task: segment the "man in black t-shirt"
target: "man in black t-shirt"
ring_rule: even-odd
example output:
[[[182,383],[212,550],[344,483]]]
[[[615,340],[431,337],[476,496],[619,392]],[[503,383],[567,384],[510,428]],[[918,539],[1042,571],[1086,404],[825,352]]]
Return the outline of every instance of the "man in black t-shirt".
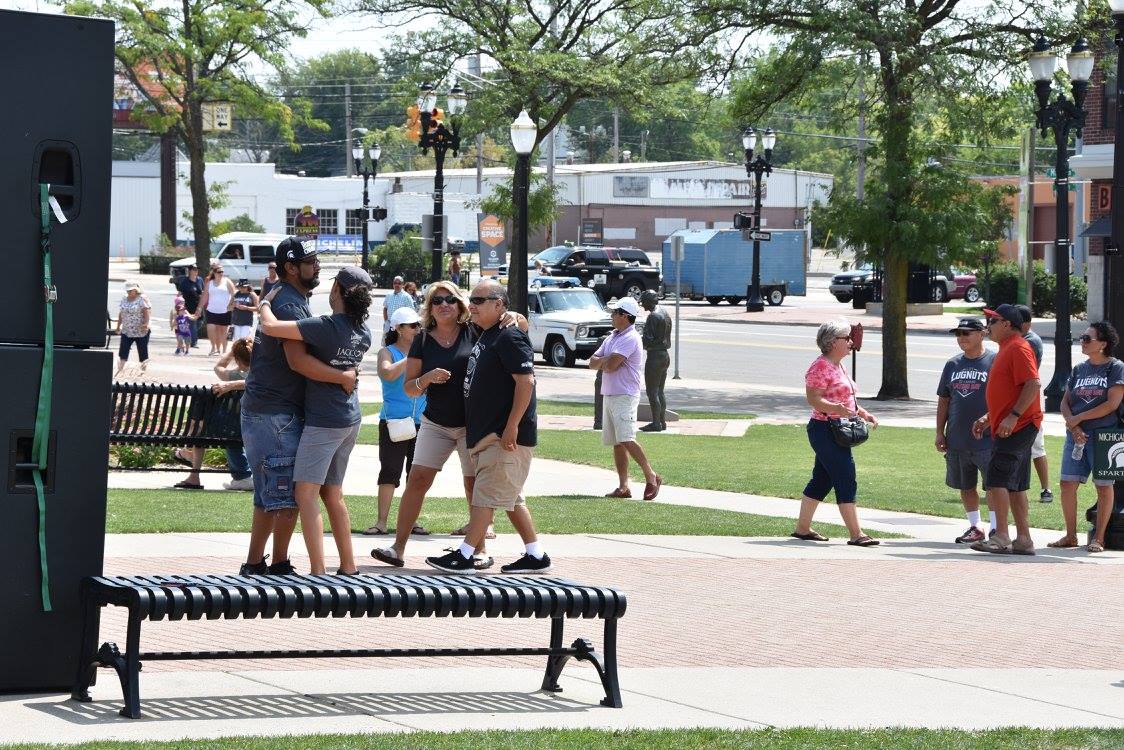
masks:
[[[516,327],[500,328],[499,321],[507,310],[507,292],[497,281],[480,282],[472,291],[469,308],[473,321],[481,330],[469,358],[464,388],[467,445],[476,473],[469,526],[461,547],[442,556],[425,558],[430,566],[447,572],[474,574],[473,553],[483,542],[496,508],[503,508],[526,546],[526,553],[518,561],[500,568],[505,573],[542,573],[550,570],[551,560],[542,549],[522,494],[537,437],[533,358],[535,353],[527,335]]]

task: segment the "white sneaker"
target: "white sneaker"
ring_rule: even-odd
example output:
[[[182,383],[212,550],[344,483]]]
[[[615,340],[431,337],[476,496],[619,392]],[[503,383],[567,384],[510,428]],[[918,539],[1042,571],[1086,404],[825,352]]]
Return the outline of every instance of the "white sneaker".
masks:
[[[224,489],[234,491],[252,491],[254,487],[252,476],[241,479],[228,481],[223,484]]]

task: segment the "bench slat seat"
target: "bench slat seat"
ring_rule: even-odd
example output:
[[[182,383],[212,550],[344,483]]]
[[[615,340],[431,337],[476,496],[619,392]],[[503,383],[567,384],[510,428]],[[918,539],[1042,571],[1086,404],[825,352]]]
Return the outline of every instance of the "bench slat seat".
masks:
[[[621,707],[616,664],[616,621],[626,613],[626,597],[619,591],[610,587],[588,586],[557,577],[503,576],[464,577],[443,575],[363,574],[352,576],[322,576],[150,575],[89,577],[83,580],[81,592],[85,616],[77,679],[71,697],[86,702],[99,665],[117,670],[126,704],[121,713],[132,718],[140,717],[139,674],[141,661],[198,659],[537,655],[548,657],[542,689],[559,692],[558,677],[569,658],[591,662],[600,676],[606,695],[601,705]],[[142,621],[295,618],[384,617],[466,617],[551,619],[550,645],[545,648],[392,648],[372,649],[140,652],[140,629]],[[128,630],[124,655],[113,642],[97,647],[101,607],[111,605],[128,608]],[[604,621],[603,649],[599,654],[588,639],[577,639],[569,646],[562,646],[565,619],[599,619]]]
[[[209,387],[145,383],[114,382],[111,389],[112,411],[109,443],[119,445],[148,445],[214,448],[239,448],[243,445],[240,427],[240,405],[243,391],[235,390],[217,397]]]

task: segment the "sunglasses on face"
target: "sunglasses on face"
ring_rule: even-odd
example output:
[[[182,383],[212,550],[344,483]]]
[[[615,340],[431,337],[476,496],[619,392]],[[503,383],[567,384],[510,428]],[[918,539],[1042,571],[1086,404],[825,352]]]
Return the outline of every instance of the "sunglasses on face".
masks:
[[[215,268],[217,269],[212,269],[212,273],[219,274],[220,274],[224,273],[223,269]]]
[[[434,295],[431,299],[431,305],[457,305],[460,301],[456,295],[449,294],[451,295]]]
[[[1087,334],[1086,334],[1079,337],[1079,341],[1083,344],[1088,344],[1099,340],[1094,338]]]
[[[473,296],[469,297],[470,303],[474,305],[481,305],[490,300],[496,300],[501,299],[497,296],[491,295],[493,296]]]
[[[413,322],[415,323],[405,324],[401,324],[404,326],[413,329],[419,329],[420,327],[420,323],[418,322]]]
[[[835,341],[842,340],[851,341],[852,337],[848,335],[849,336],[839,336],[835,337]]]

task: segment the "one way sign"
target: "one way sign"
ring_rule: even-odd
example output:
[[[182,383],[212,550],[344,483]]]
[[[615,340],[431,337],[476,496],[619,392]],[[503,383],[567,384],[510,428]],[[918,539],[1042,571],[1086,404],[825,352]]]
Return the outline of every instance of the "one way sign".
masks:
[[[771,241],[771,232],[752,230],[745,230],[743,233],[743,239],[750,241]]]

